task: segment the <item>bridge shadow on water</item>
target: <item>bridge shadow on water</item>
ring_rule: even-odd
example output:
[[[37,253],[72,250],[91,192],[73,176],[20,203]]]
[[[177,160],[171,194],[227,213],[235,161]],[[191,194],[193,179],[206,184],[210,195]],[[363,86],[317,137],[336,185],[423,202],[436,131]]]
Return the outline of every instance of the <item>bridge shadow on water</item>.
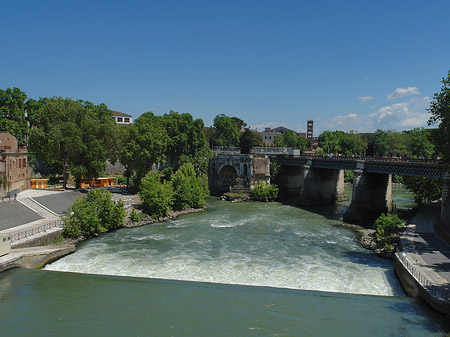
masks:
[[[323,216],[328,219],[343,222],[343,216],[349,208],[350,201],[346,201],[333,204],[324,205],[316,206],[302,206],[298,205],[297,201],[298,197],[292,196],[279,201],[280,203],[301,209],[316,214]]]

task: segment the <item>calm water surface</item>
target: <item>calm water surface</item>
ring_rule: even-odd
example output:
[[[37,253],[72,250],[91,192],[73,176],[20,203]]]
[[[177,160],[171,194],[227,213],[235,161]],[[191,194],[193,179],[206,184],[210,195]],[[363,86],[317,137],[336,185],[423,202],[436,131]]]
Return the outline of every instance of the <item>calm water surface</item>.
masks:
[[[130,229],[124,229],[81,244],[76,253],[59,260],[39,271],[15,270],[0,274],[0,331],[19,336],[94,336],[98,335],[119,336],[324,336],[439,336],[450,329],[446,320],[419,301],[406,297],[394,274],[391,262],[377,257],[357,244],[353,232],[340,226],[340,217],[346,208],[346,204],[305,210],[276,203],[229,203],[210,198],[208,212],[184,216],[173,221]],[[398,208],[411,203],[411,196],[402,189],[395,192]]]

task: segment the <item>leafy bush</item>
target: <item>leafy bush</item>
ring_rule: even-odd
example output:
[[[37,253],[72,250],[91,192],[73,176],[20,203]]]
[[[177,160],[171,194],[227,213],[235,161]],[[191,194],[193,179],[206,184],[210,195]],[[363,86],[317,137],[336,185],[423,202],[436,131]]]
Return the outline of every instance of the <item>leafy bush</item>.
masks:
[[[171,208],[173,204],[174,193],[171,181],[161,182],[159,172],[149,172],[141,181],[139,192],[139,195],[143,203],[142,205],[145,212],[155,219],[165,215]]]
[[[143,215],[142,213],[138,213],[133,207],[130,213],[130,218],[132,222],[138,222],[142,219]]]
[[[121,226],[125,217],[124,204],[120,199],[115,205],[111,198],[112,194],[104,189],[97,189],[89,192],[86,197],[80,197],[70,206],[63,219],[65,224],[63,230],[63,236],[77,238],[81,236],[90,236],[107,232],[109,230],[117,228]]]
[[[392,178],[392,182],[395,183],[399,184],[403,184],[404,180],[403,182],[403,176],[397,175],[393,175]]]
[[[206,176],[197,177],[195,171],[193,164],[189,163],[184,163],[172,177],[172,182],[174,189],[174,208],[181,210],[187,208],[200,208],[206,205],[206,197],[209,193]]]
[[[277,198],[278,194],[278,190],[279,190],[276,185],[268,185],[261,183],[260,184],[256,184],[252,190],[250,191],[250,195],[253,200],[266,201],[273,200]]]
[[[354,174],[352,170],[345,170],[344,173],[344,182],[347,183],[352,183],[353,185],[354,175]]]
[[[376,236],[379,240],[383,240],[388,241],[390,235],[395,227],[400,226],[404,223],[403,222],[402,220],[398,218],[397,214],[386,214],[382,213],[379,218],[375,221],[374,226],[375,231],[376,229]]]

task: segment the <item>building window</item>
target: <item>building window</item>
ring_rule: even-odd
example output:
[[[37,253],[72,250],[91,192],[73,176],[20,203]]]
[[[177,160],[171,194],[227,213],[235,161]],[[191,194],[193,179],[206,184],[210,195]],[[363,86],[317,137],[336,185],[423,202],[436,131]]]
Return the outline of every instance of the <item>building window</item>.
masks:
[[[123,122],[123,118],[122,117],[118,117],[117,120],[118,123],[122,123]]]
[[[23,168],[26,168],[26,160],[24,157],[23,161],[23,165],[22,163]]]
[[[18,168],[21,168],[21,161],[22,160],[18,159]]]
[[[130,118],[124,118],[124,122],[126,123],[130,123]]]
[[[116,117],[112,116],[112,118],[115,122],[116,118]]]

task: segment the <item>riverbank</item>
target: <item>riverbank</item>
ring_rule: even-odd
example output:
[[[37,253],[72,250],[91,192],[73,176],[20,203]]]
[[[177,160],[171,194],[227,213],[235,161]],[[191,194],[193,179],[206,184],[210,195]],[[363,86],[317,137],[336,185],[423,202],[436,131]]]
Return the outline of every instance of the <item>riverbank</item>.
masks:
[[[391,242],[392,246],[388,249],[381,240],[378,240],[376,236],[376,229],[369,229],[361,226],[350,224],[342,224],[343,227],[352,229],[356,234],[358,243],[363,247],[370,250],[374,251],[375,254],[380,257],[389,259],[394,261],[395,252],[400,240],[401,235],[406,228],[407,227],[396,227],[394,232],[392,234]]]
[[[155,219],[141,212],[137,212],[137,214],[141,214],[142,218],[138,221],[132,221],[131,217],[128,216],[122,228],[132,228],[150,224],[160,222],[168,221],[177,218],[178,216],[197,213],[205,211],[208,208],[205,206],[197,209],[194,208],[190,208],[178,211],[174,210],[170,210],[167,214],[168,215]],[[136,212],[136,208],[131,208],[134,209]]]

